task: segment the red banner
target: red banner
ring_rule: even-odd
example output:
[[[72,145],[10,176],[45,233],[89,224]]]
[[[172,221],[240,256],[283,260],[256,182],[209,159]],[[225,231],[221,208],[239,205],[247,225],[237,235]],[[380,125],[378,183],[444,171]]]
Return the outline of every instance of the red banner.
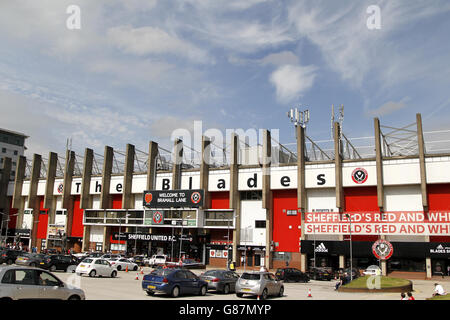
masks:
[[[450,212],[417,212],[363,212],[359,213],[345,212],[344,213],[332,212],[327,213],[315,212],[305,214],[305,234],[350,234],[350,226],[352,234],[369,235],[389,234],[392,235],[450,235]]]

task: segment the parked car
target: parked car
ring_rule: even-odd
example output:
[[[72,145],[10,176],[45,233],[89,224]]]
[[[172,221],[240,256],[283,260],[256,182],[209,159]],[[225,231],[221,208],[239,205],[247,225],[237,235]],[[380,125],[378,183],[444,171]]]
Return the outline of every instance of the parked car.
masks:
[[[103,254],[102,252],[89,252],[87,256],[93,258],[98,258],[104,255]]]
[[[381,270],[379,266],[375,265],[371,265],[362,273],[365,275],[381,275]]]
[[[118,271],[124,270],[128,267],[129,270],[133,270],[134,271],[138,270],[138,266],[136,263],[132,262],[128,259],[122,258],[118,259],[109,259],[110,264],[116,267]]]
[[[200,278],[208,283],[208,289],[227,294],[231,292],[235,292],[236,283],[239,278],[238,274],[234,272],[225,270],[209,270],[199,276]]]
[[[20,255],[16,258],[15,263],[17,265],[21,265],[26,266],[35,267],[39,266],[42,261],[47,257],[45,254],[35,253],[31,253],[25,252]]]
[[[153,255],[153,256],[147,259],[144,259],[144,264],[151,267],[154,267],[158,265],[162,265],[166,264],[167,260],[167,256],[165,255]]]
[[[168,262],[165,264],[170,265],[174,265],[182,268],[189,269],[206,269],[206,266],[203,264],[193,259],[185,259],[181,261],[181,265],[180,262]]]
[[[11,249],[4,249],[0,254],[0,264],[6,263],[6,264],[10,265],[14,263],[18,256],[24,253],[24,251]]]
[[[77,275],[81,276],[86,273],[89,277],[102,276],[111,277],[113,278],[117,276],[117,268],[109,263],[106,259],[96,258],[87,258],[78,265],[75,271]]]
[[[149,295],[153,295],[156,293],[162,293],[170,295],[173,297],[178,297],[179,295],[190,294],[197,294],[202,296],[206,295],[208,288],[208,283],[200,278],[192,272],[188,270],[176,268],[154,269],[150,274],[144,275],[142,283],[142,289]]]
[[[278,280],[282,280],[286,282],[294,281],[295,282],[301,282],[306,283],[310,281],[310,279],[308,275],[299,270],[295,268],[281,268],[277,270],[275,274]]]
[[[146,258],[142,255],[137,255],[129,259],[131,261],[134,263],[135,263],[139,266],[143,266],[144,264],[144,258]]]
[[[48,255],[44,257],[44,259],[37,265],[41,268],[52,271],[53,272],[57,270],[61,270],[65,272],[70,271],[74,272],[75,268],[79,263],[79,261],[76,257],[69,255]]]
[[[76,253],[72,255],[74,256],[80,260],[80,261],[89,255],[89,253],[88,252],[85,252],[81,253]]]
[[[38,299],[51,299],[74,300],[85,300],[85,294],[83,290],[64,283],[58,278],[50,272],[37,268],[13,266],[4,266],[0,268],[0,300]]]
[[[350,275],[350,268],[345,269],[343,268],[339,268],[335,274],[335,277],[338,278],[346,273],[349,275]],[[352,275],[353,279],[360,277],[360,273],[358,269],[354,268],[352,270]]]
[[[316,267],[317,268],[312,268],[308,271],[308,275],[310,279],[319,280],[325,280],[330,281],[335,278],[333,272],[328,269],[324,268],[320,268]]]
[[[243,297],[244,294],[250,294],[248,295],[259,296],[263,300],[267,299],[268,296],[278,296],[282,297],[284,294],[284,286],[282,281],[277,280],[274,274],[266,272],[245,272],[236,283],[236,297]]]
[[[113,259],[118,259],[123,257],[122,255],[116,254],[103,254],[100,258],[108,260]]]

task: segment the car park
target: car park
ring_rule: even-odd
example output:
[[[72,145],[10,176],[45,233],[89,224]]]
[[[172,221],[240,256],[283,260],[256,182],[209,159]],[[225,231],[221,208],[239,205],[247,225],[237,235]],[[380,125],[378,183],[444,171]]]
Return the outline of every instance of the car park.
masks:
[[[128,259],[122,258],[119,259],[113,259],[107,260],[111,263],[110,264],[116,267],[118,271],[125,270],[128,268],[128,270],[138,271],[138,265]]]
[[[227,294],[231,292],[235,292],[236,281],[237,282],[239,278],[238,274],[234,272],[225,270],[209,270],[199,276],[200,278],[208,283],[208,289]]]
[[[295,268],[278,268],[275,274],[278,280],[282,280],[286,282],[291,282],[289,281],[297,282],[301,282],[306,283],[310,281],[310,279],[308,275],[299,270]]]
[[[35,299],[51,299],[74,300],[85,300],[85,294],[83,290],[64,283],[50,272],[37,268],[14,266],[4,266],[0,268],[0,301],[8,300]]]
[[[74,272],[74,271],[76,267],[79,263],[80,262],[76,257],[69,255],[48,255],[44,257],[44,259],[37,265],[41,268],[49,270],[53,272],[57,270],[66,271],[64,272],[70,271]]]
[[[365,275],[381,275],[381,270],[379,266],[375,265],[371,265],[362,273]]]
[[[331,281],[333,278],[334,280],[334,273],[328,269],[324,268],[312,268],[308,271],[308,275],[310,279],[318,280],[322,280]]]
[[[6,264],[10,265],[14,263],[18,256],[24,253],[24,251],[11,249],[3,249],[0,253],[0,264],[6,263]]]
[[[45,254],[35,253],[31,253],[25,252],[18,256],[15,261],[15,264],[18,265],[26,266],[35,267],[39,266],[42,261],[47,257]]]
[[[115,278],[117,275],[117,268],[109,263],[106,259],[96,258],[87,258],[78,265],[75,271],[77,275],[81,276],[86,273],[89,277],[93,277],[97,276],[102,277],[102,276]]]
[[[191,294],[195,294],[203,296],[206,295],[208,288],[208,283],[200,278],[189,270],[177,268],[161,268],[153,270],[150,274],[144,275],[142,282],[142,289],[149,295],[153,295],[156,293],[161,293],[169,295],[175,298],[180,295]]]
[[[245,294],[257,296],[264,300],[268,298],[268,296],[277,296],[282,297],[284,294],[284,286],[282,281],[277,280],[274,274],[267,272],[244,272],[240,278],[236,283],[236,296],[241,298]]]

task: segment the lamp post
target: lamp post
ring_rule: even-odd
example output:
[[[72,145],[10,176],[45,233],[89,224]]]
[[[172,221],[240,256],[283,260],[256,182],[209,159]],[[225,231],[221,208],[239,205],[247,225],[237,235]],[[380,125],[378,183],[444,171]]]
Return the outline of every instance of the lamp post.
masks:
[[[117,251],[122,251],[120,250],[121,246],[121,242],[120,244],[121,240],[121,218],[119,214],[118,213],[119,218],[115,219],[119,222],[119,230],[118,245],[119,250]],[[126,214],[125,217],[129,217],[130,215],[131,214]]]
[[[181,227],[181,232],[180,243],[179,260],[181,260],[182,245],[183,235],[183,228],[184,222],[183,213],[181,213],[182,222]],[[189,219],[191,216],[189,215],[185,218]]]
[[[353,276],[352,259],[352,223],[351,216],[348,214],[346,214],[346,216],[349,220],[350,224],[350,277],[351,281],[353,280]]]
[[[5,213],[1,212],[0,213],[2,215],[1,224],[0,235],[1,239],[1,243],[3,243],[3,229],[4,215],[6,215]],[[6,243],[5,244],[6,246]]]
[[[38,224],[40,221],[38,220],[36,221],[34,221],[33,224]],[[33,225],[33,229],[31,229],[31,233],[32,231],[33,230],[35,226]],[[32,246],[32,250],[33,252],[33,248]],[[36,250],[37,252],[37,248],[36,246]],[[32,236],[31,239],[32,241]],[[42,247],[42,242],[41,245]],[[37,236],[36,237],[37,239]]]
[[[229,250],[230,244],[230,219],[227,219],[227,250],[228,254],[227,259],[227,268],[229,268],[230,262],[230,254]],[[235,219],[235,218],[239,216],[240,215],[235,215],[233,211],[233,224]],[[225,214],[221,214],[222,219],[223,218],[225,218]]]

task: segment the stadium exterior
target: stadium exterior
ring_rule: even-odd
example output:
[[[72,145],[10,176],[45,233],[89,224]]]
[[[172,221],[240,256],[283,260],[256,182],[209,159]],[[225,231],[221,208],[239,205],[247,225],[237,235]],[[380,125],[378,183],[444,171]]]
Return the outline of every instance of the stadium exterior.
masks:
[[[68,150],[63,164],[55,153],[50,152],[47,160],[35,153],[31,162],[21,155],[18,163],[14,182],[2,179],[0,187],[0,210],[10,215],[7,242],[22,242],[39,250],[56,247],[71,248],[75,251],[96,250],[125,250],[138,253],[164,253],[178,258],[182,253],[213,266],[225,266],[228,257],[239,265],[251,268],[263,265],[273,268],[289,266],[306,270],[312,266],[349,267],[351,243],[354,267],[363,268],[379,262],[385,275],[394,272],[415,272],[429,278],[434,274],[446,273],[450,263],[450,154],[429,154],[425,152],[421,117],[418,113],[413,132],[417,152],[409,155],[397,155],[390,151],[378,119],[374,119],[374,156],[361,157],[353,146],[342,136],[339,122],[333,123],[334,133],[333,152],[327,154],[306,136],[303,126],[296,126],[297,150],[293,154],[275,145],[270,132],[265,129],[261,146],[243,148],[238,135],[232,135],[226,160],[220,165],[211,165],[211,140],[207,137],[202,138],[201,160],[196,167],[183,161],[183,142],[176,139],[171,163],[162,158],[163,149],[151,140],[148,152],[138,151],[130,143],[123,153],[106,146],[103,157],[86,148],[83,158]],[[165,206],[143,207],[144,191],[164,190],[167,196],[190,190],[200,190],[203,198],[200,206]],[[372,252],[372,243],[383,238],[393,244],[393,255],[388,261],[377,261]],[[308,145],[317,147],[323,158],[313,157]],[[246,153],[247,161],[240,161]]]

